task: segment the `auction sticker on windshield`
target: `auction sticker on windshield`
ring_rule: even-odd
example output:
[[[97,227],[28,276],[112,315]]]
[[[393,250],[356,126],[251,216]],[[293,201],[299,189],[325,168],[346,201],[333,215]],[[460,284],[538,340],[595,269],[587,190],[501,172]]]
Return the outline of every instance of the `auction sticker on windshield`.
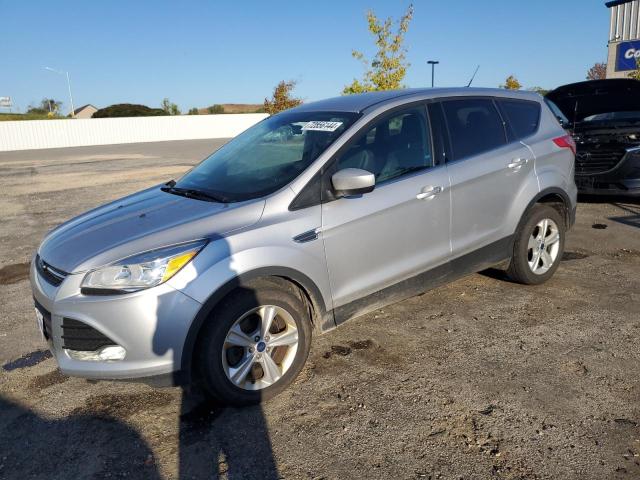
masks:
[[[331,121],[311,121],[306,123],[302,130],[314,131],[318,131],[333,132],[343,124],[343,122]]]

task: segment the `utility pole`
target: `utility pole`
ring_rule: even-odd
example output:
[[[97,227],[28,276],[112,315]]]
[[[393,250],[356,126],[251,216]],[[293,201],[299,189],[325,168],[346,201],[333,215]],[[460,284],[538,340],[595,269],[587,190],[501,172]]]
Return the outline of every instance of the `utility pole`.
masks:
[[[69,72],[60,71],[49,67],[44,67],[44,69],[57,73],[64,76],[66,73],[66,77],[68,86],[68,90],[70,99],[71,113],[71,117],[75,119],[75,112],[72,95],[70,83],[70,79]]]
[[[439,64],[441,62],[433,60],[430,60],[426,62],[431,65],[432,70],[431,81],[431,85],[432,89],[434,87],[435,71],[435,65]]]

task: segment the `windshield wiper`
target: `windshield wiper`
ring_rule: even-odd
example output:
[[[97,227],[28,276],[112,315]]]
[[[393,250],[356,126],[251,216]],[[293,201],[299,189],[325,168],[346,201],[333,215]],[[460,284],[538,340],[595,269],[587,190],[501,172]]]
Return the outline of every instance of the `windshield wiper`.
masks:
[[[228,203],[229,201],[227,198],[222,196],[195,189],[183,188],[168,185],[161,188],[162,191],[173,194],[186,197],[187,198],[192,198],[200,200],[211,201],[221,203]]]

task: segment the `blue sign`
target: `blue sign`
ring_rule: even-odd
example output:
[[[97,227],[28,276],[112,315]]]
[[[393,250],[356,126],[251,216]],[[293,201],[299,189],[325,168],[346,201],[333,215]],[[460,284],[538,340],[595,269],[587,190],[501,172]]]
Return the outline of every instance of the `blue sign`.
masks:
[[[637,67],[637,62],[640,61],[640,39],[635,41],[626,41],[619,44],[617,48],[616,71],[624,71],[635,70]]]

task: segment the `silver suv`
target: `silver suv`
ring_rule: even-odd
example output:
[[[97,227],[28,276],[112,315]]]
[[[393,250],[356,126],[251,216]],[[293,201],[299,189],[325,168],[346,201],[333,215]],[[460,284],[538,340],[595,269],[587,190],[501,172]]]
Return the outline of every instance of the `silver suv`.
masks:
[[[539,95],[501,90],[463,88],[406,90],[347,96],[307,104],[265,119],[225,145],[178,180],[144,190],[88,212],[54,229],[46,236],[32,262],[31,281],[39,326],[64,374],[103,379],[140,379],[176,383],[199,381],[214,398],[230,404],[248,404],[273,396],[292,382],[307,360],[312,335],[326,332],[345,321],[487,267],[503,264],[512,279],[525,284],[539,284],[551,278],[561,260],[566,232],[575,218],[574,144]]]

